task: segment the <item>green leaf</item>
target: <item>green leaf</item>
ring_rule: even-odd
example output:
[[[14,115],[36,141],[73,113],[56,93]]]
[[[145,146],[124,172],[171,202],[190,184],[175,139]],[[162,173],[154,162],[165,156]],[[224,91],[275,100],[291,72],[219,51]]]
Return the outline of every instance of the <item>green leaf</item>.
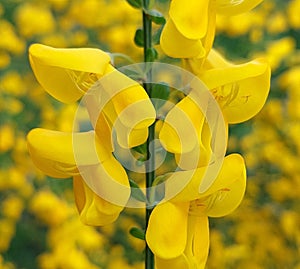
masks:
[[[148,48],[146,52],[146,57],[148,60],[148,62],[152,62],[156,60],[158,57],[158,53],[156,49],[154,48]]]
[[[163,25],[156,31],[155,31],[152,37],[152,41],[153,45],[159,45],[160,43],[160,39],[162,31],[164,26]]]
[[[142,229],[135,227],[134,227],[130,229],[129,233],[136,238],[143,240],[145,240],[145,233]]]
[[[132,189],[131,188],[131,192],[132,198],[133,196],[136,200],[146,203],[147,200],[145,195],[142,191],[137,183],[131,179],[129,179],[129,182]]]
[[[154,23],[161,25],[166,23],[166,21],[163,15],[163,14],[156,10],[152,9],[153,10],[145,10],[145,12],[151,19]]]
[[[145,142],[144,144],[134,147],[131,149],[143,155],[146,155],[147,153],[147,146]]]
[[[164,82],[159,83],[155,84],[152,85],[151,98],[153,104],[156,109],[157,110],[164,105],[165,101],[168,100],[170,93],[170,88],[168,84]]]
[[[134,39],[135,44],[139,47],[143,47],[144,45],[144,31],[141,29],[137,29],[135,34]]]
[[[126,0],[132,7],[140,9],[144,6],[143,5],[142,0]]]

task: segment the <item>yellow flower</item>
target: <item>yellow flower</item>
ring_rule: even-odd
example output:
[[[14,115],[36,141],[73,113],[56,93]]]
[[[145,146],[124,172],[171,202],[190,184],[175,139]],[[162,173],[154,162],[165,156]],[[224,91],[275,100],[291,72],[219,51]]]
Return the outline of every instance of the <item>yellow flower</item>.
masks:
[[[262,0],[213,0],[205,0],[201,1],[195,0],[190,1],[176,0],[172,0],[170,6],[168,19],[162,33],[160,42],[162,49],[168,56],[176,58],[202,58],[206,56],[211,48],[213,43],[215,33],[216,21],[216,12],[230,16],[245,12],[253,8],[261,2]]]
[[[47,92],[60,101],[67,103],[74,102],[82,97],[86,104],[94,130],[86,132],[78,132],[68,133],[37,128],[30,131],[27,137],[28,146],[33,162],[47,175],[58,178],[67,178],[73,176],[75,200],[82,222],[91,225],[105,225],[114,221],[126,204],[130,195],[129,181],[125,170],[119,162],[113,157],[112,129],[115,128],[119,143],[128,148],[145,142],[148,134],[148,126],[155,121],[155,111],[147,94],[140,85],[113,68],[109,63],[110,59],[107,53],[97,49],[56,49],[35,43],[29,50],[29,57],[32,68],[37,79]],[[122,188],[122,193],[116,192],[114,188]]]
[[[130,194],[128,179],[125,171],[106,148],[104,140],[100,142],[94,131],[82,133],[67,133],[37,128],[30,131],[27,137],[28,146],[31,157],[34,163],[43,173],[56,178],[68,178],[73,176],[74,192],[76,205],[80,213],[80,217],[83,223],[91,225],[104,225],[110,223],[116,219],[123,208],[122,206],[113,204],[102,198],[103,196],[107,197],[113,191],[104,183],[109,180],[113,180],[127,187],[127,191],[121,194],[118,201],[124,206]],[[85,182],[92,175],[94,176],[93,189]],[[93,152],[95,144],[97,153]],[[95,187],[97,192],[95,194]]]
[[[211,50],[203,66],[197,59],[185,59],[187,68],[201,79],[211,92],[219,104],[224,115],[225,120],[230,124],[243,122],[255,116],[262,108],[268,95],[270,87],[270,81],[271,73],[269,65],[265,59],[259,58],[243,64],[234,64],[226,60],[215,50]]]
[[[35,3],[23,2],[17,9],[15,15],[16,25],[17,25],[21,35],[27,38],[32,38],[33,36],[47,34],[51,33],[55,31],[56,23],[55,19],[52,13],[48,8],[43,5],[39,5]]]
[[[199,168],[194,171],[192,178],[185,188],[177,195],[169,201],[162,203],[155,207],[150,217],[149,224],[146,234],[146,239],[149,246],[155,255],[157,269],[164,268],[186,269],[193,268],[204,268],[208,254],[209,242],[209,234],[208,217],[219,217],[227,215],[237,208],[241,201],[244,195],[246,184],[246,172],[243,158],[237,154],[231,154],[225,158],[220,172],[209,189],[203,193],[198,193],[198,187],[205,173],[206,167]],[[181,171],[172,174],[178,180],[183,180],[191,175],[189,171]],[[166,194],[173,191],[173,184],[166,180]]]
[[[270,66],[262,59],[257,59],[244,64],[235,65],[225,60],[215,50],[211,50],[203,65],[200,59],[185,59],[186,68],[192,72],[207,86],[209,91],[206,92],[199,89],[197,79],[190,81],[190,93],[178,103],[168,112],[159,134],[159,138],[163,146],[166,150],[175,154],[176,161],[179,167],[185,170],[193,169],[197,167],[205,166],[213,162],[223,154],[222,150],[226,148],[228,135],[228,124],[239,123],[247,120],[256,115],[261,109],[266,101],[270,86]],[[215,115],[214,123],[211,122],[212,114]]]
[[[118,71],[110,64],[110,58],[108,54],[98,49],[85,48],[75,49],[57,49],[39,44],[33,44],[29,49],[29,59],[36,78],[46,91],[55,98],[64,103],[71,103],[85,96],[85,101],[89,103],[86,107],[89,111],[93,125],[98,133],[98,119],[103,116],[102,124],[108,124],[115,127],[119,144],[125,147],[134,147],[146,141],[148,134],[148,126],[154,122],[156,115],[155,110],[147,94],[141,85],[131,79]]]

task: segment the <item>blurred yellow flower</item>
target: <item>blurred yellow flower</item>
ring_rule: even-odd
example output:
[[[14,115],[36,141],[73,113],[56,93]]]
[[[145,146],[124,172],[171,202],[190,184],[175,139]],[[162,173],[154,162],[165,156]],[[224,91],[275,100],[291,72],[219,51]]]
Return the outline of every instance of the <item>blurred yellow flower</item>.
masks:
[[[5,262],[1,254],[0,255],[0,267],[3,269],[13,269],[17,268],[12,264],[14,263],[9,262]]]
[[[299,15],[300,5],[300,1],[298,0],[291,0],[290,2],[289,0],[287,11],[287,17],[292,28],[299,29],[300,27],[300,19]]]
[[[24,86],[24,79],[18,72],[14,71],[11,71],[6,73],[1,77],[0,82],[0,86],[3,91],[5,91],[5,93],[10,94],[13,96],[20,96],[25,94],[26,90],[26,89]]]
[[[1,49],[10,53],[19,55],[23,53],[25,49],[25,42],[19,37],[18,36],[14,27],[12,24],[4,20],[0,20],[0,30],[2,38],[0,40],[0,49]]]
[[[0,69],[2,69],[6,67],[10,64],[10,58],[9,54],[3,51],[0,51]]]
[[[12,239],[15,234],[16,225],[15,224],[15,220],[4,218],[5,219],[0,219],[0,234],[1,238],[0,243],[0,253],[6,252],[10,245],[10,243]]]
[[[34,214],[37,218],[45,224],[52,226],[60,225],[70,216],[70,211],[68,207],[65,202],[61,200],[53,193],[49,191],[39,191],[31,199],[29,204],[29,208],[30,212]]]
[[[267,47],[266,54],[266,56],[270,64],[272,70],[276,70],[285,59],[286,61],[286,57],[291,54],[294,50],[296,45],[295,40],[291,37],[285,37],[269,43]]]
[[[286,15],[281,12],[277,12],[271,16],[266,25],[268,31],[273,34],[280,33],[285,31],[288,29],[288,25]]]
[[[20,216],[22,212],[25,205],[24,204],[23,200],[19,197],[13,196],[8,197],[2,201],[1,206],[1,211],[3,216],[10,219],[17,220]]]
[[[42,5],[38,5],[33,3],[25,2],[19,6],[15,13],[16,23],[20,32],[20,34],[26,38],[30,38],[37,35],[46,34],[51,33],[55,31],[56,23],[51,11]]]
[[[11,149],[12,149],[13,146],[15,142],[15,133],[14,128],[12,125],[8,124],[0,126],[0,153],[3,152],[5,152]]]

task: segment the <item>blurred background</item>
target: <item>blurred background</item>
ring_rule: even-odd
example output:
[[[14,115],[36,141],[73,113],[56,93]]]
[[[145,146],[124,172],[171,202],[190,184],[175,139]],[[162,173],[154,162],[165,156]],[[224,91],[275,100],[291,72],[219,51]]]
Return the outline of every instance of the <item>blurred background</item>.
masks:
[[[142,269],[144,242],[127,234],[131,227],[144,227],[144,210],[126,209],[114,225],[98,228],[86,226],[80,223],[74,202],[71,179],[57,180],[44,175],[34,167],[27,152],[26,135],[30,129],[37,127],[66,131],[72,130],[72,118],[78,104],[67,105],[59,103],[47,94],[37,83],[29,66],[27,53],[29,45],[37,42],[56,47],[97,47],[109,52],[125,54],[137,62],[142,61],[142,50],[135,45],[133,40],[136,29],[141,26],[141,12],[129,6],[125,0],[0,0],[0,269],[110,269],[123,268]],[[248,122],[231,126],[228,152],[239,152],[245,157],[248,171],[248,182],[246,195],[240,207],[229,216],[210,220],[211,232],[211,246],[207,269],[300,269],[300,57],[300,0],[266,0],[251,12],[229,18],[218,17],[216,41],[214,46],[232,61],[241,62],[257,57],[267,57],[272,67],[271,91],[267,103],[257,117]],[[165,14],[166,1],[159,0],[156,7]]]

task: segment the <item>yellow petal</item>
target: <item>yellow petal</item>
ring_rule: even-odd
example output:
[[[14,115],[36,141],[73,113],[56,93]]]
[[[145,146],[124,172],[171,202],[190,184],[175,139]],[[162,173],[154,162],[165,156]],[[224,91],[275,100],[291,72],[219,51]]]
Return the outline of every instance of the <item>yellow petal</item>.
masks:
[[[207,64],[209,64],[211,68],[210,68],[199,75],[200,79],[204,82],[209,89],[213,89],[219,86],[228,84],[233,82],[238,81],[252,77],[256,77],[263,74],[268,70],[269,66],[266,60],[267,59],[259,58],[243,64],[234,64],[228,61],[224,58],[215,50],[211,50],[207,58]]]
[[[226,149],[228,130],[227,125],[223,126],[225,127],[224,133],[226,137],[222,137],[222,142],[218,136],[219,135],[214,134],[217,141],[213,141],[212,136],[209,125],[206,121],[202,127],[201,136],[199,136],[199,146],[197,146],[189,152],[184,152],[179,154],[175,154],[176,164],[182,169],[186,170],[190,170],[194,169],[198,167],[206,166],[210,163],[214,162],[215,158],[225,154],[225,147]],[[221,146],[219,149],[217,144],[214,148],[214,143],[220,143],[221,141],[223,145],[224,151],[220,152]]]
[[[203,113],[201,109],[193,99],[187,96],[174,106],[168,113],[159,134],[159,138],[164,148],[168,151],[173,153],[177,153],[188,152],[194,149],[198,145],[199,137],[201,134],[202,128],[205,118]]]
[[[103,162],[92,166],[85,167],[81,167],[79,170],[83,179],[86,183],[96,194],[112,204],[123,207],[127,204],[131,191],[127,174],[125,170],[119,162],[112,156]],[[106,212],[107,215],[110,212]]]
[[[221,60],[220,57],[213,57],[213,59],[217,59],[216,64],[222,63],[223,67],[214,64],[208,56],[208,61],[215,67],[208,70],[199,75],[199,77],[207,86],[212,92],[219,103],[224,114],[225,119],[230,123],[237,123],[245,121],[256,115],[262,108],[267,98],[270,87],[270,80],[271,74],[270,67],[264,59],[257,59],[244,64],[236,65]],[[213,52],[212,55],[217,56]]]
[[[130,129],[119,126],[119,128],[117,130],[120,132],[118,136],[118,142],[122,148],[130,148],[135,147],[144,143],[145,143],[148,137],[148,128],[140,129]],[[122,130],[123,128],[123,132]]]
[[[203,57],[206,52],[201,42],[201,40],[197,40],[189,39],[182,35],[176,28],[172,19],[168,19],[163,29],[161,36],[160,43],[161,47],[165,54],[171,57],[176,58],[184,58]]]
[[[116,117],[120,120],[122,124],[128,127],[138,129],[146,128],[151,125],[154,121],[156,117],[156,112],[148,95],[143,87],[135,81],[118,71],[111,66],[109,66],[106,71],[107,73],[99,82],[100,87],[108,94],[108,98],[112,103],[113,106],[116,113]]]
[[[208,25],[208,12],[209,0],[200,1],[198,0],[183,1],[181,0],[172,0],[170,5],[169,14],[170,17],[174,23],[179,32],[185,37],[189,39],[200,39],[205,36],[207,31]]]
[[[194,235],[193,251],[197,265],[196,269],[204,269],[208,255],[209,249],[209,226],[208,217],[206,216],[198,216],[196,220],[196,227]]]
[[[110,61],[109,55],[106,53],[98,49],[87,48],[69,49],[58,49],[39,44],[32,44],[29,49],[29,60],[34,73],[38,81],[47,92],[55,98],[62,102],[69,103],[73,102],[79,99],[85,92],[97,79],[92,75],[94,74],[103,75],[106,68]],[[88,87],[85,86],[89,83]]]
[[[165,186],[165,191],[166,197],[174,197],[170,200],[175,202],[184,201],[190,201],[202,198],[207,196],[222,189],[226,188],[245,174],[245,166],[243,158],[238,154],[231,154],[225,157],[220,170],[215,171],[215,167],[213,163],[207,167],[201,167],[194,170],[174,172],[168,179]],[[199,193],[199,186],[201,190],[201,183],[203,182],[204,178],[210,182],[208,188],[204,188],[206,191]],[[174,194],[177,190],[181,190],[175,197]],[[214,174],[218,172],[217,175]]]
[[[115,221],[123,208],[110,203],[105,200],[92,191],[80,176],[75,176],[73,180],[74,192],[75,200],[78,210],[80,214],[80,218],[83,223],[87,225],[99,226],[103,226],[111,223]]]
[[[100,112],[99,115],[95,128],[95,132],[98,137],[99,140],[99,142],[100,140],[104,147],[107,147],[108,151],[112,152],[114,151],[112,139],[112,131],[107,119],[106,118],[104,114],[104,113]]]
[[[232,183],[227,185],[226,188],[222,189],[215,194],[211,197],[210,205],[207,211],[208,216],[213,217],[221,217],[229,214],[235,210],[240,204],[244,196],[244,195],[246,188],[246,172],[244,169],[244,173],[241,174],[239,178],[238,178]]]
[[[208,15],[208,27],[206,35],[202,40],[202,43],[204,48],[206,52],[205,57],[204,55],[203,60],[206,58],[212,48],[215,37],[216,25],[216,3],[217,2],[209,0]]]
[[[150,248],[155,255],[160,258],[165,259],[170,259],[175,258],[181,255],[185,248],[187,236],[187,221],[188,217],[189,203],[174,204],[169,202],[166,202],[155,207],[151,214],[148,227],[146,233],[146,240]]]
[[[178,257],[171,259],[163,259],[156,256],[155,257],[155,263],[156,269],[165,269],[169,268],[176,269],[189,269],[191,268],[189,264],[190,264],[187,258],[184,254],[183,254]]]
[[[105,147],[97,141],[96,137],[94,132],[76,133],[68,133],[37,128],[30,131],[27,137],[28,148],[34,163],[40,169],[47,175],[58,177],[68,177],[78,173],[76,166],[80,166],[93,165],[105,160],[111,156],[111,153],[107,151]]]
[[[137,129],[132,127],[128,127],[124,125],[120,119],[119,119],[112,102],[110,100],[105,106],[103,110],[105,115],[105,116],[109,122],[111,128],[115,130],[116,134],[117,141],[120,146],[124,148],[129,148],[137,146],[142,144],[147,140],[148,136],[148,128],[141,128]]]
[[[263,1],[264,0],[217,0],[217,11],[219,14],[223,14],[229,16],[235,15],[249,11],[255,7]]]

